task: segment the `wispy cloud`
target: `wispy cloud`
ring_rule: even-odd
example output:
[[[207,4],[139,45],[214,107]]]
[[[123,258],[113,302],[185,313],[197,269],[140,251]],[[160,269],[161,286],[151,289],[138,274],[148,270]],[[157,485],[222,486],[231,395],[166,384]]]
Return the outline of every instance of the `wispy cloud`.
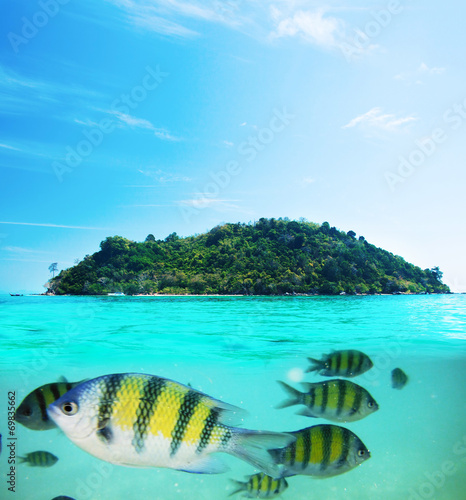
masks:
[[[240,207],[233,202],[239,202],[240,200],[221,199],[215,198],[208,198],[200,194],[200,196],[195,198],[177,201],[176,203],[181,206],[186,206],[198,209],[213,208],[222,210],[231,209],[239,209]]]
[[[418,71],[422,73],[426,73],[431,75],[435,75],[442,74],[445,70],[447,68],[439,67],[433,67],[429,68],[425,63],[421,63],[420,67],[419,65]]]
[[[43,251],[32,249],[25,248],[13,246],[7,246],[2,248],[2,250],[10,252],[19,253],[27,253],[25,254],[32,253],[42,253],[49,254],[53,252],[48,251]]]
[[[163,140],[173,141],[177,141],[181,140],[180,138],[173,136],[170,132],[163,128],[159,128],[152,124],[149,120],[135,117],[127,114],[122,113],[118,111],[109,111],[108,113],[115,117],[119,121],[120,125],[124,125],[129,127],[133,129],[143,129],[148,130],[153,132],[156,137]]]
[[[90,227],[82,226],[60,225],[57,224],[43,223],[17,222],[5,221],[0,221],[0,224],[13,225],[35,226],[44,227],[63,228],[72,229],[95,230],[109,230],[109,228]]]
[[[402,81],[408,84],[415,84],[419,85],[424,83],[423,78],[442,74],[446,71],[446,67],[429,67],[426,63],[422,62],[416,69],[398,74],[394,76],[395,81],[396,80]]]
[[[145,170],[139,169],[138,171],[142,174],[162,184],[168,183],[181,182],[191,182],[193,178],[177,173],[167,172],[160,169],[153,170],[149,169],[150,170]]]
[[[372,128],[381,129],[387,131],[395,131],[412,122],[418,119],[414,116],[397,117],[397,116],[393,114],[384,113],[380,107],[375,107],[367,112],[351,120],[350,122],[343,126],[344,129],[359,126],[367,128]]]

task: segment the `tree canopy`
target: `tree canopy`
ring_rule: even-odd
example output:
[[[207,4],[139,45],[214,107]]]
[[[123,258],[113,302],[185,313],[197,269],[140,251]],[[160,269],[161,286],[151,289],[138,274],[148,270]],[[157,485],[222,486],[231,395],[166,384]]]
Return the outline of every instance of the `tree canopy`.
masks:
[[[50,291],[57,294],[105,294],[115,292],[130,294],[176,293],[185,294],[250,294],[261,295],[298,294],[413,293],[449,293],[448,287],[441,282],[442,272],[436,267],[424,270],[407,262],[401,257],[370,244],[361,235],[357,240],[355,231],[342,232],[325,222],[321,225],[303,220],[275,219],[262,219],[252,224],[230,223],[215,227],[206,233],[183,238],[174,233],[161,240],[148,236],[144,242],[135,242],[119,236],[108,237],[100,244],[100,251],[86,257],[76,265],[63,271],[51,281]]]

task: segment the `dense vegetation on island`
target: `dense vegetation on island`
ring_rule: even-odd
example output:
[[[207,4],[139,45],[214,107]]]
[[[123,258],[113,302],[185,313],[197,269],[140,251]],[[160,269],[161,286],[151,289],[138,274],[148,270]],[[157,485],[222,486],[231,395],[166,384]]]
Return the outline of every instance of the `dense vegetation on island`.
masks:
[[[163,240],[157,240],[150,234],[144,242],[134,242],[119,236],[109,237],[101,243],[100,250],[69,269],[62,271],[49,284],[49,292],[57,294],[104,294],[121,291],[127,294],[148,294],[159,293],[182,294],[248,294],[263,295],[292,294],[389,293],[449,293],[448,287],[441,282],[442,274],[437,267],[424,270],[407,262],[402,258],[369,243],[361,236],[357,239],[354,231],[342,232],[325,222],[321,225],[305,221],[298,222],[286,219],[261,219],[253,224],[235,223],[214,227],[208,233],[182,238],[173,232]]]

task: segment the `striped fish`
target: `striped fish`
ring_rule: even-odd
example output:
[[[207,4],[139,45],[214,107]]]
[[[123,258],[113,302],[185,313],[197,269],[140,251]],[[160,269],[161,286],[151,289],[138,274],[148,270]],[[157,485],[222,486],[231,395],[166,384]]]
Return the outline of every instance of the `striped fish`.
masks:
[[[408,381],[408,377],[404,371],[399,368],[396,368],[391,372],[392,386],[395,389],[400,389],[400,390],[406,385]]]
[[[61,495],[56,497],[55,497],[51,500],[75,500],[72,498],[67,496]]]
[[[230,496],[240,492],[244,492],[243,496],[247,498],[275,498],[288,488],[288,484],[286,479],[275,479],[263,473],[251,475],[246,482],[243,482],[232,480],[237,487],[238,488],[229,495]]]
[[[58,461],[58,457],[46,451],[36,451],[27,454],[23,457],[17,457],[21,461],[18,463],[26,463],[30,466],[37,467],[49,467],[54,465]]]
[[[296,437],[296,441],[283,449],[270,451],[276,462],[283,465],[282,477],[297,475],[309,475],[319,477],[329,477],[347,472],[370,458],[370,453],[362,441],[354,433],[343,427],[327,424],[322,424],[289,433]]]
[[[62,396],[71,389],[76,386],[80,382],[72,383],[68,382],[62,377],[62,381],[46,384],[39,387],[25,397],[17,409],[15,415],[15,420],[26,427],[33,430],[47,430],[56,427],[53,421],[49,418],[46,410],[48,405]]]
[[[303,383],[302,386],[306,392],[301,392],[283,382],[277,381],[291,397],[284,401],[275,408],[283,408],[300,404],[307,407],[298,413],[298,414],[310,417],[320,417],[331,421],[342,422],[350,422],[359,420],[373,413],[379,409],[378,404],[368,391],[362,387],[350,381],[341,379],[334,379],[323,382],[317,383]]]
[[[321,360],[317,360],[312,358],[308,358],[312,365],[312,366],[308,368],[307,372],[317,371],[320,375],[327,376],[339,376],[351,378],[366,372],[374,366],[371,360],[367,355],[360,351],[354,350],[339,350],[323,356]]]
[[[176,382],[153,375],[129,373],[108,375],[84,382],[47,407],[49,415],[73,442],[87,452],[103,460],[116,464],[138,467],[163,467],[198,473],[218,473],[228,470],[219,459],[210,455],[215,452],[225,452],[244,460],[273,477],[280,477],[280,470],[267,450],[286,446],[295,439],[290,434],[244,430],[226,425],[245,413],[240,409],[212,398],[203,393]]]

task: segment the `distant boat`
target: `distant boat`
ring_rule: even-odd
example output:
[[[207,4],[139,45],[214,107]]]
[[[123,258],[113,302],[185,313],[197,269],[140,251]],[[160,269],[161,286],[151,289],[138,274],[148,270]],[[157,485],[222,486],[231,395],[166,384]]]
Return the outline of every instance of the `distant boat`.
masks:
[[[23,294],[18,294],[10,293],[10,296],[23,296]]]
[[[109,293],[106,295],[111,296],[124,296],[126,295],[122,292],[117,292],[115,293]]]

